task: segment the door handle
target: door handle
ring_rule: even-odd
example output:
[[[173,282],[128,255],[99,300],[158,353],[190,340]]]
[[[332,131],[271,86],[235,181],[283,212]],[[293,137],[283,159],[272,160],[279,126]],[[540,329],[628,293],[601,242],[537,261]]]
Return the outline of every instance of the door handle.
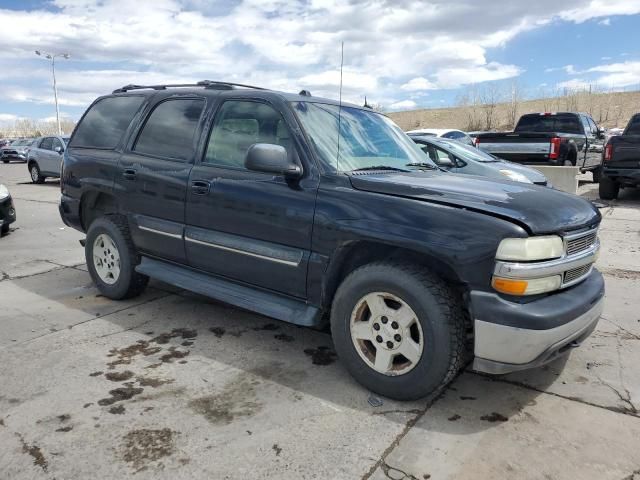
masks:
[[[194,194],[199,195],[205,195],[209,193],[210,189],[210,182],[206,181],[197,180],[191,182],[191,189]]]
[[[125,169],[123,172],[123,177],[128,180],[135,180],[136,178],[136,170],[134,169]]]

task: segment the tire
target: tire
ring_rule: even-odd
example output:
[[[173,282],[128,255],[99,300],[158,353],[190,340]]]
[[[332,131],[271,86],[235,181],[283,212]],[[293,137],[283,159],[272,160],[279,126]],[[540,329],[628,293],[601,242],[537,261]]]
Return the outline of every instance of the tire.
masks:
[[[620,187],[619,183],[603,174],[600,179],[599,186],[599,197],[604,200],[613,200],[618,198],[619,191]]]
[[[599,183],[601,179],[601,169],[602,168],[598,167],[593,170],[592,171],[592,182],[595,183]]]
[[[46,178],[42,175],[38,165],[36,162],[32,162],[29,166],[29,170],[31,178],[32,183],[37,184],[43,184]]]
[[[331,327],[334,344],[338,355],[349,372],[357,381],[373,392],[398,400],[414,400],[438,391],[453,379],[463,365],[465,358],[465,317],[460,301],[454,293],[442,280],[419,267],[410,265],[381,262],[364,266],[349,274],[339,287],[333,300],[331,316]],[[395,330],[402,317],[412,317],[404,314],[391,315],[385,325],[378,324],[378,329],[374,332],[377,322],[385,323],[385,316],[374,315],[370,307],[360,307],[362,300],[373,297],[376,302],[381,298],[380,291],[393,298],[383,298],[384,304],[379,311],[404,303],[394,314],[408,306],[414,315],[410,329],[402,328]],[[393,352],[390,370],[385,373],[376,370],[374,355],[377,359],[380,352]],[[373,336],[370,340],[352,340],[357,334],[352,334],[352,325],[357,324],[375,335],[382,334],[386,336],[380,344],[380,337]],[[420,354],[412,353],[417,360],[409,364],[408,358],[399,353],[404,347],[415,346],[421,343]],[[368,309],[369,321],[352,321]],[[391,344],[397,350],[383,348]],[[389,336],[389,332],[402,334]],[[382,364],[390,365],[383,358]],[[399,341],[398,345],[392,344],[395,340]]]
[[[140,295],[144,290],[150,278],[135,271],[135,266],[140,262],[140,258],[131,239],[126,218],[120,215],[106,215],[93,221],[88,230],[85,245],[85,256],[89,272],[100,293],[108,298],[116,300],[130,298]]]
[[[5,235],[9,233],[10,225],[8,224],[3,224],[1,228],[0,226],[0,235]]]
[[[568,158],[563,161],[562,166],[575,166],[575,163],[569,158]]]
[[[3,161],[2,159],[3,163],[8,164],[9,162],[9,160],[4,160],[3,158]]]

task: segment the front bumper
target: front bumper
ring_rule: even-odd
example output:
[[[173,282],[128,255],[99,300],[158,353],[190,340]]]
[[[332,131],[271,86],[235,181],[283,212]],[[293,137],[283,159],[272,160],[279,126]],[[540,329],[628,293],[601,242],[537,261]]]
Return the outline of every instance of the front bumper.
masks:
[[[484,292],[472,292],[472,310],[474,314],[474,357],[473,368],[478,371],[494,374],[502,374],[537,367],[552,361],[577,346],[592,333],[596,326],[603,309],[604,283],[601,273],[594,269],[587,279],[579,284],[558,293],[526,303],[515,303],[496,295]]]

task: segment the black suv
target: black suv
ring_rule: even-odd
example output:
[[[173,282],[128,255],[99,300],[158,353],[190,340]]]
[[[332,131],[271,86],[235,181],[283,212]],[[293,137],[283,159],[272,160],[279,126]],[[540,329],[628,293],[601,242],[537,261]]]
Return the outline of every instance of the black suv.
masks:
[[[290,94],[205,80],[195,85],[126,86],[96,100],[82,117],[64,154],[60,211],[65,224],[86,232],[85,248],[88,270],[102,294],[115,300],[139,295],[150,277],[259,313],[303,326],[322,327],[329,321],[336,350],[352,376],[371,390],[396,399],[415,399],[443,387],[472,356],[474,369],[491,373],[503,373],[545,364],[579,343],[593,331],[601,313],[604,284],[601,274],[592,267],[599,248],[597,233],[601,215],[592,204],[576,196],[533,185],[442,172],[390,119],[369,109],[313,97],[306,91]]]

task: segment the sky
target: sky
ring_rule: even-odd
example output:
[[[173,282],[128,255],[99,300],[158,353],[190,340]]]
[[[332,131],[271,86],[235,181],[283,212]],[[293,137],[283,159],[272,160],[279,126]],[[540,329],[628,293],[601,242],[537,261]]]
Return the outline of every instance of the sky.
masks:
[[[339,97],[340,42],[344,42],[343,99],[360,105],[366,100],[389,111],[450,106],[468,89],[492,88],[507,92],[515,82],[526,97],[538,97],[569,88],[640,89],[640,0],[457,0],[410,1],[406,0],[239,0],[217,1],[193,0],[0,0],[0,122],[11,122],[18,118],[52,119],[55,115],[50,62],[33,51],[70,54],[70,59],[57,58],[56,71],[61,115],[76,121],[95,98],[125,84],[189,83],[204,79],[241,82],[291,92],[307,89],[315,96]]]

